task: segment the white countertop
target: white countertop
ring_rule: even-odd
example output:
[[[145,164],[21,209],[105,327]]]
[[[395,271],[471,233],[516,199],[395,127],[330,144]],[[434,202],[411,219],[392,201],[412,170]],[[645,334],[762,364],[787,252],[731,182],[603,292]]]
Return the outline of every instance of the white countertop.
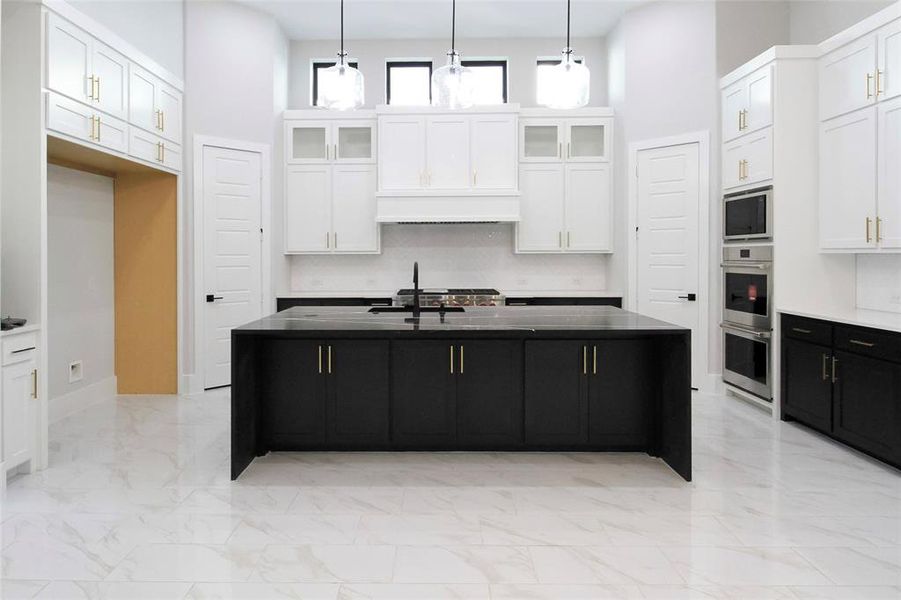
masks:
[[[26,324],[25,326],[5,331],[0,332],[0,337],[4,337],[17,335],[31,332],[40,331],[40,324]]]
[[[798,310],[783,307],[778,309],[778,312],[852,325],[879,329],[901,333],[901,313],[888,312],[853,308],[846,310],[822,311]]]

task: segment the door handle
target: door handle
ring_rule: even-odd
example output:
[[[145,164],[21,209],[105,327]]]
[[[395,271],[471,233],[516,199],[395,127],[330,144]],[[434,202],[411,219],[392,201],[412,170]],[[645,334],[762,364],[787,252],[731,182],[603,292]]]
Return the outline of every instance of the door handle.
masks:
[[[832,357],[832,364],[831,381],[833,384],[837,382],[836,366],[839,361],[834,357]]]
[[[223,299],[223,297],[221,296],[216,296],[212,294],[207,294],[206,297],[206,302],[209,303],[215,302],[217,300]]]
[[[462,375],[464,372],[464,345],[463,347],[462,343],[459,349],[460,356],[459,357],[459,373]]]
[[[866,94],[867,92],[866,98],[869,99],[873,98],[873,94],[871,90],[871,83],[874,79],[874,75],[870,73],[866,73]]]
[[[37,348],[34,346],[32,346],[11,351],[10,354],[16,354],[23,353],[35,350]]]
[[[597,375],[597,345],[593,346],[593,360],[592,358],[593,365],[592,370],[594,375]]]
[[[454,347],[452,344],[449,348],[449,366],[450,364],[449,370],[450,374],[454,374]]]
[[[329,345],[327,348],[327,368],[328,374],[332,374],[332,347]]]
[[[37,400],[38,396],[38,384],[37,369],[32,370],[32,398]]]
[[[822,381],[828,381],[827,368],[827,363],[829,356],[825,352],[822,356]]]
[[[696,294],[694,293],[689,293],[686,295],[678,296],[679,299],[686,299],[687,301],[692,302],[696,301]]]
[[[318,347],[318,374],[322,374],[323,361],[322,360],[322,347],[320,344]]]
[[[587,356],[588,352],[588,348],[587,346],[583,346],[583,375],[587,375],[588,373],[588,362],[587,364],[588,359]]]

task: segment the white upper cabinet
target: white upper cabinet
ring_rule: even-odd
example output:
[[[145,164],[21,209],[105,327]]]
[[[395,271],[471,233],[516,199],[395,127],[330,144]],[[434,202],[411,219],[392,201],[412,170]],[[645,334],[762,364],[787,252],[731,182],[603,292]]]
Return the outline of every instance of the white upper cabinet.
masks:
[[[863,108],[870,106],[876,102],[876,73],[877,39],[875,35],[869,35],[832,51],[819,60],[820,104],[820,120],[825,120]]]
[[[425,187],[443,190],[462,190],[470,187],[470,125],[468,117],[461,115],[444,115],[435,117],[428,117],[426,135],[427,141]]]
[[[901,249],[901,97],[879,104],[877,117],[878,125],[878,212],[877,216],[879,228],[878,242],[881,248],[897,250]]]
[[[772,66],[767,66],[749,75],[722,91],[722,120],[723,140],[728,141],[772,125],[773,121],[772,96]]]
[[[132,64],[130,76],[130,86],[129,117],[132,123],[176,143],[181,143],[182,93],[149,72]]]
[[[520,167],[521,209],[521,218],[516,227],[516,251],[523,253],[555,253],[563,251],[565,174],[563,165],[548,163],[544,164],[525,164]]]
[[[124,153],[128,151],[128,126],[126,122],[102,113],[92,107],[52,92],[47,95],[47,120],[46,125],[49,130],[84,141],[93,143],[115,151]]]
[[[741,137],[723,145],[722,176],[723,189],[727,189],[763,183],[773,178],[773,147],[772,128],[769,127]]]
[[[332,127],[333,149],[333,160],[339,163],[368,164],[375,164],[376,160],[375,149],[375,138],[376,124],[375,120],[357,121],[349,120],[335,122]]]
[[[82,102],[88,103],[92,101],[92,37],[77,27],[49,12],[47,19],[47,87],[59,93]]]
[[[332,184],[331,167],[326,165],[317,165],[299,166],[291,165],[286,170],[285,225],[285,237],[286,253],[320,253],[330,251],[332,242],[331,219]]]
[[[340,164],[333,167],[331,211],[332,223],[332,239],[331,250],[338,253],[371,253],[379,251],[379,227],[376,221],[376,205],[374,198],[376,187],[376,166],[371,164]]]
[[[566,166],[565,220],[566,223],[564,245],[567,252],[612,252],[612,226],[611,222],[612,208],[610,167],[606,164],[575,164]]]
[[[320,121],[307,121],[290,123],[286,131],[287,155],[287,163],[292,164],[302,164],[327,163],[332,159],[332,153],[331,122],[324,120]]]
[[[563,146],[565,135],[565,125],[563,120],[550,118],[546,119],[531,118],[522,122],[519,141],[520,153],[520,162],[563,162]]]
[[[507,114],[498,115],[481,115],[473,117],[470,135],[473,188],[483,190],[507,190],[516,188],[516,143],[517,137],[516,116]]]
[[[180,145],[172,143],[154,134],[132,126],[128,146],[128,153],[133,157],[178,171],[182,169],[182,150]]]
[[[825,249],[865,249],[875,247],[875,223],[877,208],[876,172],[877,116],[876,109],[873,107],[821,123],[820,130],[820,184],[819,231],[821,247]]]
[[[426,186],[426,135],[425,118],[414,115],[379,116],[378,147],[379,187],[383,190],[414,190]]]
[[[577,121],[569,120],[565,124],[566,136],[566,160],[570,162],[595,162],[608,160],[608,150],[610,146],[609,127],[609,119],[581,119]]]
[[[93,100],[100,109],[120,119],[128,119],[128,90],[129,62],[125,57],[108,46],[94,39],[92,47]]]
[[[887,100],[901,95],[901,18],[883,27],[877,32],[878,66],[878,76],[877,87],[879,100]]]

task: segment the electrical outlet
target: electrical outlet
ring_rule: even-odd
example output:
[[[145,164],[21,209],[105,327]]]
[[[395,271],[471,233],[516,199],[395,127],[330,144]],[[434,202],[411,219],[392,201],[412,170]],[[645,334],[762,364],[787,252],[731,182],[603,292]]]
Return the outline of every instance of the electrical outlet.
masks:
[[[83,364],[81,360],[70,362],[68,370],[68,379],[69,383],[74,383],[83,380]]]

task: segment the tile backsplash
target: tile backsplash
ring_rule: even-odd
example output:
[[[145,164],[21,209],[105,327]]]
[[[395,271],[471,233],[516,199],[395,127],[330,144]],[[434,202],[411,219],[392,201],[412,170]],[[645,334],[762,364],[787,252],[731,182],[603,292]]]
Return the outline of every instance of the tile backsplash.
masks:
[[[382,226],[382,255],[290,256],[290,292],[333,292],[337,293],[396,290],[411,284],[413,262],[418,260],[420,267],[420,286],[425,287],[494,287],[503,291],[550,290],[573,291],[607,289],[607,255],[531,255],[514,253],[514,224],[397,225]]]
[[[880,255],[858,255],[857,260],[857,304],[859,308],[901,313],[901,255],[895,254],[884,254]]]

